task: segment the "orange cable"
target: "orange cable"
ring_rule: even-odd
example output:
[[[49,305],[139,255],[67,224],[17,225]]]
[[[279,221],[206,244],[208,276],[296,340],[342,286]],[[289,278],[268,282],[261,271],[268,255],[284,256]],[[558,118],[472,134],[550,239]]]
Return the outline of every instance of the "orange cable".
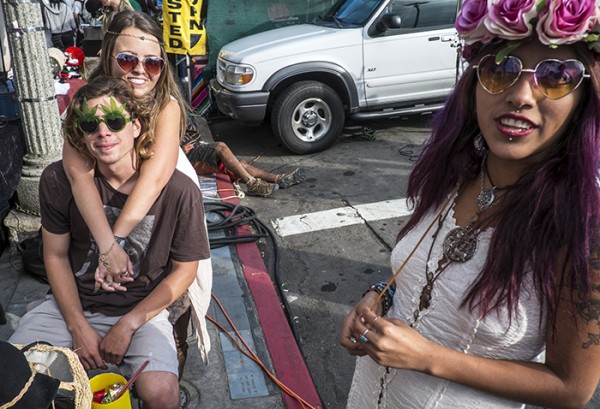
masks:
[[[243,338],[227,313],[222,305],[214,293],[211,294],[213,298],[223,313],[228,322],[237,336],[241,341],[247,350],[248,352],[244,351],[242,347],[224,326],[211,317],[206,314],[206,318],[214,324],[226,334],[238,348],[240,352],[253,361],[258,364],[269,377],[280,389],[298,402],[303,408],[312,409],[318,409],[311,405],[294,392],[269,371],[256,354],[250,347]]]

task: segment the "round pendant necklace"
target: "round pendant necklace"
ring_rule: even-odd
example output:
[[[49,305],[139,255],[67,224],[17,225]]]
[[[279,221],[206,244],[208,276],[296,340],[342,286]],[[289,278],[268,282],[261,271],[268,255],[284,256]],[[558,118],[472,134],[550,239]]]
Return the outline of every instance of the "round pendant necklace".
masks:
[[[483,159],[480,180],[480,191],[476,201],[478,209],[473,219],[464,227],[456,227],[449,232],[444,239],[443,246],[443,254],[450,260],[456,262],[464,262],[470,260],[476,252],[478,244],[477,238],[479,231],[474,228],[475,224],[484,210],[492,206],[495,200],[495,193],[496,187],[492,182],[492,187],[488,189],[485,188],[484,181],[486,177],[491,181],[488,175],[486,166],[487,152]]]

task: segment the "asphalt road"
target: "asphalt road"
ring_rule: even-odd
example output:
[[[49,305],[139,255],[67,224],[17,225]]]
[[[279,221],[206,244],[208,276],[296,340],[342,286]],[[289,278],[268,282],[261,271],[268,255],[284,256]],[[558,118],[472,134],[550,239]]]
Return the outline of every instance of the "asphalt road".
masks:
[[[276,248],[267,240],[260,244],[269,270],[281,293],[297,339],[323,403],[327,409],[344,409],[355,362],[337,343],[340,322],[370,284],[389,278],[389,255],[405,217],[386,212],[385,201],[402,199],[414,158],[428,134],[428,116],[348,124],[338,142],[327,151],[303,156],[292,154],[279,144],[268,126],[244,127],[226,119],[213,119],[210,124],[213,139],[227,143],[236,155],[261,167],[278,173],[302,166],[306,172],[306,180],[302,184],[277,192],[270,198],[246,197],[241,203],[255,210],[258,217],[275,232]],[[600,391],[586,408],[600,408]],[[368,132],[363,132],[363,127],[375,131],[372,139]],[[365,205],[376,203],[366,211]],[[291,228],[284,228],[291,219]]]
[[[283,290],[295,333],[323,403],[329,409],[344,409],[354,367],[354,360],[339,347],[337,340],[340,322],[369,285],[390,276],[389,255],[403,221],[402,217],[352,224],[343,218],[338,222],[344,226],[284,236],[276,234],[279,270],[274,271],[274,249],[266,242],[264,246],[264,255],[274,279]],[[277,192],[270,198],[246,197],[241,203],[255,210],[259,218],[274,230],[272,223],[282,218],[333,209],[333,224],[338,214],[346,213],[355,206],[402,198],[405,190],[407,176],[413,164],[409,156],[419,148],[411,145],[422,143],[427,134],[426,119],[415,118],[408,120],[388,120],[367,125],[375,130],[374,139],[368,139],[368,133],[361,132],[363,124],[349,125],[338,142],[327,151],[303,156],[292,154],[279,144],[267,126],[255,127],[241,127],[228,120],[211,120],[213,138],[227,143],[236,155],[268,170],[279,172],[302,166],[307,173],[304,183]]]

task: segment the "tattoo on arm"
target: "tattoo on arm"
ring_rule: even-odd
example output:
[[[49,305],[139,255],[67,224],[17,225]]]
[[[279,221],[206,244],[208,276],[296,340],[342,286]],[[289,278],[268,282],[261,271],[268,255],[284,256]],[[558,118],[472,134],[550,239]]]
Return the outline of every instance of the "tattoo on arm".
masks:
[[[594,345],[599,345],[600,343],[600,333],[598,334],[588,333],[588,341],[582,344],[582,349],[587,349]]]
[[[588,337],[587,341],[582,344],[582,348],[587,349],[594,345],[600,345],[600,300],[595,300],[593,299],[586,303],[582,302],[577,304],[577,310],[580,317],[588,324],[594,323],[596,331],[594,333],[588,332]],[[598,291],[598,289],[594,288],[593,291]]]

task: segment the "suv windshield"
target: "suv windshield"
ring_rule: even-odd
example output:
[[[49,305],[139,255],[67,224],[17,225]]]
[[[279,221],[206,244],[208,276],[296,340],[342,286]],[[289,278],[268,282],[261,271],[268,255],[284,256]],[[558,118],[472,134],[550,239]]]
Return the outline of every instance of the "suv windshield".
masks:
[[[379,6],[381,4],[381,0],[342,0],[333,6],[320,20],[334,23],[339,26],[347,25],[354,26],[361,26],[365,24],[368,19]]]

